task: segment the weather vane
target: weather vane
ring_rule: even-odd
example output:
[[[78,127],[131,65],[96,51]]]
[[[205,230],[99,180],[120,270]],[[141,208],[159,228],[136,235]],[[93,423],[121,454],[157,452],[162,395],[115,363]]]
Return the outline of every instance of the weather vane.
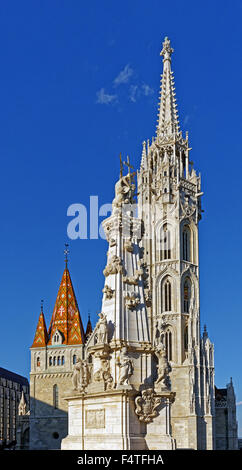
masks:
[[[65,243],[65,251],[64,249],[65,258],[66,268],[67,266],[68,260],[69,248],[68,250],[69,244],[67,243]]]

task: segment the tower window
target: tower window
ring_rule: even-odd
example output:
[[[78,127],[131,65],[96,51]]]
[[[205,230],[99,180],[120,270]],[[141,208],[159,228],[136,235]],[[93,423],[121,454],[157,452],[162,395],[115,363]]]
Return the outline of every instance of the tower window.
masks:
[[[160,235],[160,259],[162,260],[171,259],[171,233],[167,226],[168,225],[164,225],[161,230]]]
[[[187,226],[185,226],[183,230],[182,237],[183,255],[183,260],[188,261],[190,261],[190,240],[191,236],[189,227]]]
[[[165,345],[164,345],[165,347],[167,359],[169,361],[173,360],[172,359],[172,332],[168,329],[165,334],[164,337]]]
[[[186,279],[184,283],[183,294],[183,309],[185,313],[189,313],[190,301],[190,297],[191,287],[189,279]]]
[[[65,359],[63,355],[61,359],[61,364],[64,365],[65,363]]]
[[[37,357],[36,363],[38,368],[40,365],[40,357]]]
[[[185,326],[184,331],[184,351],[187,352],[188,350],[188,326]]]
[[[57,409],[59,404],[59,397],[58,386],[55,384],[53,387],[53,405],[55,409]]]
[[[52,357],[49,357],[49,366],[52,366]]]
[[[73,364],[77,364],[76,363],[77,358],[76,355],[73,355]]]
[[[162,302],[162,311],[171,311],[172,309],[171,287],[171,283],[169,279],[166,279],[162,284],[162,290],[161,294]]]

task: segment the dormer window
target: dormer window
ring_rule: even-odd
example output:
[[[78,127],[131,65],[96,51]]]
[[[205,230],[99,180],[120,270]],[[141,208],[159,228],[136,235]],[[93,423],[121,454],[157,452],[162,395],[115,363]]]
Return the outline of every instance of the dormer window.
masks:
[[[58,330],[56,330],[52,338],[52,345],[59,345],[63,343],[63,338],[61,332]]]

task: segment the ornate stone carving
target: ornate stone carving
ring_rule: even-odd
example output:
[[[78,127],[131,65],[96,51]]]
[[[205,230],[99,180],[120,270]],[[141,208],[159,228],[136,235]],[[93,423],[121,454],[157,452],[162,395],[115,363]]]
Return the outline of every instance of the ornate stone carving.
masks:
[[[124,242],[124,250],[132,253],[133,251],[133,244],[130,239],[126,239]]]
[[[111,238],[109,242],[110,246],[111,247],[116,246],[116,240],[113,238]]]
[[[86,420],[85,418],[86,424],[86,428],[92,429],[105,428],[105,409],[99,409],[97,410],[86,410]]]
[[[90,367],[87,362],[86,360],[82,360],[78,358],[76,363],[74,366],[74,373],[73,371],[72,381],[73,389],[79,391],[83,391],[88,384],[90,380]]]
[[[101,362],[101,366],[98,371],[95,372],[93,376],[93,381],[96,382],[103,382],[105,390],[109,390],[113,388],[113,378],[110,371],[110,363],[108,355],[104,352],[103,352],[100,358]]]
[[[159,384],[160,384],[161,390],[168,390],[168,387],[167,380],[170,369],[170,367],[166,356],[166,352],[165,349],[161,343],[160,347],[155,349],[155,354],[158,359],[157,371],[158,375],[157,379],[155,383],[155,388]]]
[[[130,310],[134,310],[140,303],[140,297],[138,293],[132,292],[126,292],[124,296],[125,302],[126,307]]]
[[[120,273],[124,274],[124,269],[123,267],[121,258],[115,255],[113,256],[112,256],[111,260],[103,271],[104,276],[106,277],[112,274],[115,274]]]
[[[135,412],[138,417],[140,421],[147,423],[151,422],[158,414],[156,410],[160,404],[161,402],[161,398],[156,396],[156,395],[152,388],[142,391],[141,396],[136,397],[135,402]]]
[[[138,285],[138,276],[124,276],[123,278],[123,282],[128,284],[131,285]]]
[[[118,208],[122,207],[123,204],[128,204],[133,202],[133,195],[135,190],[135,186],[132,182],[132,178],[133,174],[132,175],[128,174],[129,175],[121,176],[121,177],[115,185],[115,197],[113,200],[112,204],[113,208]]]
[[[126,347],[123,347],[120,354],[116,362],[119,367],[119,373],[118,386],[122,385],[126,385],[124,386],[130,385],[129,380],[130,377],[133,373],[133,361],[129,358]]]
[[[149,291],[145,292],[145,303],[147,307],[150,307],[152,304],[152,299],[151,292],[148,290]]]
[[[105,299],[108,300],[110,300],[113,296],[114,291],[107,285],[105,285],[103,290],[102,291],[105,295]]]
[[[97,325],[96,334],[96,340],[98,344],[103,344],[108,343],[108,334],[107,319],[105,314],[101,312],[99,315],[100,318]]]

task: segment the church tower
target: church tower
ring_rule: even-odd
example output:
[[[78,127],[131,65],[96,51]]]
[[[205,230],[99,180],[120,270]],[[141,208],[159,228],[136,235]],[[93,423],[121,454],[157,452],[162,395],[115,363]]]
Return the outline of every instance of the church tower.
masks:
[[[85,336],[77,302],[68,267],[66,257],[66,263],[59,289],[48,332],[46,326],[42,305],[33,343],[31,347],[30,399],[30,449],[59,449],[61,440],[67,433],[67,406],[65,400],[63,400],[63,394],[71,379],[74,367],[79,357],[83,358],[83,349],[85,341]]]
[[[144,235],[142,241],[144,257],[149,275],[148,288],[152,301],[147,308],[153,345],[163,343],[170,366],[171,390],[176,393],[176,398],[171,408],[171,419],[172,435],[176,440],[177,448],[214,449],[214,370],[213,347],[206,332],[200,338],[199,287],[199,259],[198,226],[201,216],[201,179],[197,174],[189,157],[190,148],[187,133],[185,139],[180,131],[175,93],[174,75],[171,69],[171,56],[173,52],[169,39],[165,37],[161,54],[163,61],[157,131],[152,143],[144,142],[140,170],[138,174],[138,201],[139,217],[144,221]]]
[[[171,60],[172,50],[169,39],[165,38],[162,49],[163,63],[157,132],[151,143],[144,141],[140,169],[137,174],[137,189],[135,184],[129,158],[124,163],[120,157],[120,175],[115,187],[115,196],[112,203],[112,214],[102,222],[108,245],[101,310],[98,321],[89,335],[85,344],[83,359],[78,361],[74,368],[71,382],[65,396],[68,406],[69,427],[67,436],[62,440],[61,448],[72,450],[128,450],[215,449],[217,432],[217,445],[236,448],[235,400],[232,383],[227,390],[217,389],[216,412],[215,417],[214,347],[209,338],[205,327],[201,336],[199,294],[199,223],[202,214],[201,203],[201,181],[189,157],[190,148],[187,135],[183,137],[179,124]],[[138,193],[138,218],[135,205],[136,188]],[[128,174],[123,174],[123,163],[128,167]]]

